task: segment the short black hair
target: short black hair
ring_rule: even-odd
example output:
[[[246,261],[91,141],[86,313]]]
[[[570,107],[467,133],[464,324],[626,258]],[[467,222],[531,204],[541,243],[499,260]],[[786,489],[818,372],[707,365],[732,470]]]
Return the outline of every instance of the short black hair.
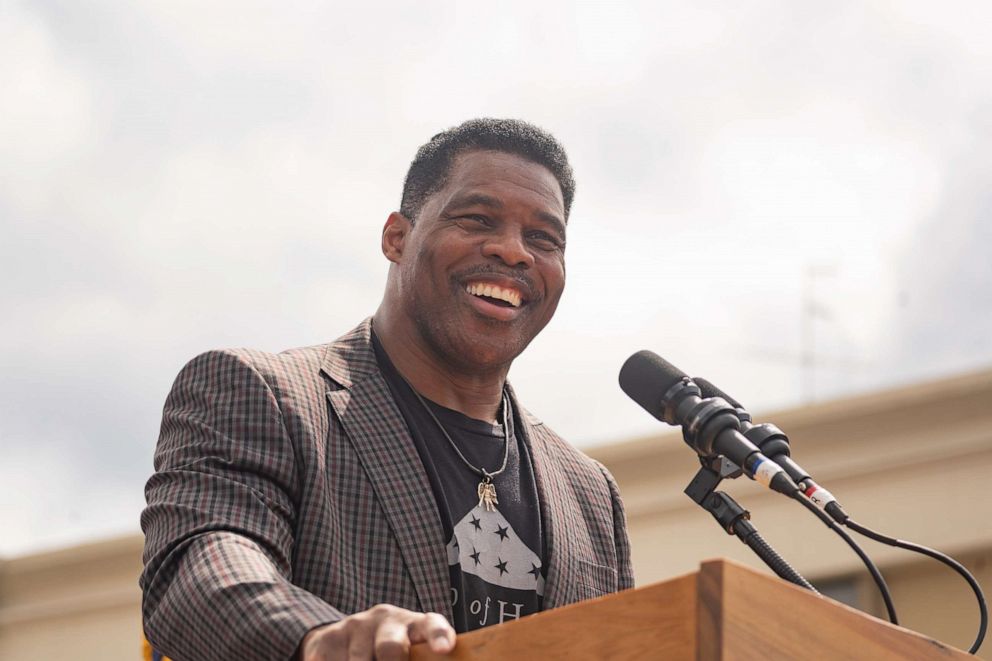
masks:
[[[575,183],[564,147],[548,132],[530,123],[515,119],[478,118],[470,120],[433,136],[430,141],[419,148],[408,170],[403,188],[400,212],[413,222],[426,200],[446,185],[454,159],[464,151],[491,150],[517,155],[547,168],[556,178],[562,191],[565,217],[567,221],[575,190]]]

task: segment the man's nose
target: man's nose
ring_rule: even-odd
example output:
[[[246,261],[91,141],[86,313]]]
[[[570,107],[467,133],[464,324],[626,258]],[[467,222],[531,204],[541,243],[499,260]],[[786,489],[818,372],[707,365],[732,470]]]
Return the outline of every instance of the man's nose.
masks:
[[[520,234],[514,231],[505,231],[489,238],[483,246],[482,251],[484,256],[498,258],[508,266],[528,268],[533,267],[535,259],[524,239]]]

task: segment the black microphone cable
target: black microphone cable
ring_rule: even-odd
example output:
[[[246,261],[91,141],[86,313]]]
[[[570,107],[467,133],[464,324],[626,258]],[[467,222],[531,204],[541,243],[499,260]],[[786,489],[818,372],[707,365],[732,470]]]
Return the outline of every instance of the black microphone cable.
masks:
[[[812,503],[801,491],[795,491],[793,498],[814,514],[829,528],[844,540],[848,545],[859,557],[871,575],[881,594],[887,613],[889,621],[893,624],[899,624],[890,591],[886,582],[879,569],[866,553],[848,533],[829,516]]]
[[[828,504],[829,514],[841,524],[868,538],[883,544],[915,552],[929,557],[946,565],[963,577],[974,593],[978,602],[980,613],[980,621],[978,633],[968,653],[975,654],[982,644],[986,635],[988,627],[988,609],[986,600],[979,584],[972,574],[959,562],[947,555],[928,547],[884,535],[854,521],[838,506],[831,508]],[[819,511],[811,502],[808,506]]]

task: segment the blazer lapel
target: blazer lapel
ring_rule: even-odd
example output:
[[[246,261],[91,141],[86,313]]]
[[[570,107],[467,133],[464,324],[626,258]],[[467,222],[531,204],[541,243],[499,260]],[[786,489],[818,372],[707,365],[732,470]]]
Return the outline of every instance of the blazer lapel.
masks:
[[[443,614],[450,620],[452,616],[448,589],[447,554],[436,503],[421,461],[409,436],[409,432],[385,382],[375,366],[371,347],[368,343],[368,321],[332,347],[324,363],[324,372],[346,387],[327,393],[327,397],[363,465],[401,551],[423,609]],[[350,339],[355,341],[352,347],[361,353],[358,361],[348,361],[340,347]]]
[[[580,553],[577,541],[577,534],[584,529],[581,513],[571,489],[569,477],[558,462],[556,450],[551,447],[543,423],[519,406],[524,432],[524,440],[530,450],[541,508],[542,527],[545,535],[548,552],[547,578],[543,600],[543,609],[550,609],[578,601],[577,580],[580,571],[575,565]]]

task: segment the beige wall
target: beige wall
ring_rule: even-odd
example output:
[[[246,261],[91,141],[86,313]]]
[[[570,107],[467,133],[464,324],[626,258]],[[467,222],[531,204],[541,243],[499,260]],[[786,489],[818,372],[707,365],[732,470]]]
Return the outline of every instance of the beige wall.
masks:
[[[992,370],[947,380],[759,416],[757,421],[773,421],[790,435],[794,457],[832,491],[855,519],[888,534],[932,546],[953,555],[973,569],[985,587],[992,586],[992,501],[986,484],[992,469],[992,374]],[[127,537],[0,562],[0,660],[11,661],[45,658],[71,658],[78,661],[140,659],[140,596],[136,583],[140,568],[141,539]],[[723,556],[762,568],[747,548],[721,531],[712,518],[681,493],[699,465],[678,434],[660,425],[660,435],[617,443],[589,451],[608,465],[620,483],[627,506],[636,575],[640,585],[694,570],[702,559]],[[741,479],[721,485],[752,512],[752,521],[767,540],[810,581],[847,583],[862,608],[880,614],[880,598],[855,554],[799,505]],[[965,583],[943,565],[866,541],[863,545],[887,575],[903,624],[963,649],[972,643],[977,626],[977,606]]]
[[[136,583],[141,567],[141,537],[130,536],[56,551],[0,562],[0,659],[7,661],[47,659],[70,659],[82,661],[140,660],[141,640],[140,592]]]

